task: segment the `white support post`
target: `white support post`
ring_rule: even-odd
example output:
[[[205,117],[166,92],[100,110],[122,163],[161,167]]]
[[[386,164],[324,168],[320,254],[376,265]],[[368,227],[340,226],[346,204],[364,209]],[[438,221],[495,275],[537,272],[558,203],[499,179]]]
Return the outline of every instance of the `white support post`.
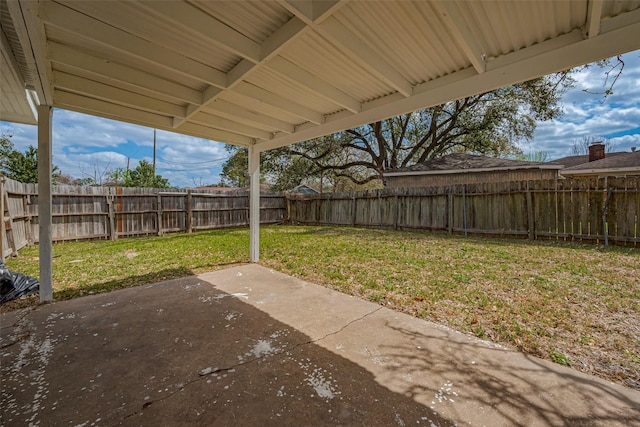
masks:
[[[39,259],[40,275],[39,282],[40,302],[50,302],[53,298],[52,259],[52,140],[52,114],[53,110],[51,106],[41,105],[38,109],[38,212],[39,234]]]
[[[249,209],[250,237],[250,262],[259,262],[259,239],[260,217],[260,152],[254,145],[248,146],[248,167],[250,183]]]

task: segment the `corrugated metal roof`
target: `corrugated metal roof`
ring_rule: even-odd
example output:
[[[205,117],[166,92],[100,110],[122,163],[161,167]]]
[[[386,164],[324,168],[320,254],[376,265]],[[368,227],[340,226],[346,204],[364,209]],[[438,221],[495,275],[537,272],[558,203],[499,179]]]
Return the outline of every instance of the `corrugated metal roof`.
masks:
[[[336,18],[344,25],[349,28],[373,49],[379,52],[382,58],[386,60],[414,85],[468,67],[467,59],[452,39],[438,16],[438,12],[430,2],[384,2],[375,8],[369,8],[365,2],[357,2],[342,9]],[[389,28],[393,31],[380,31],[381,28]]]
[[[287,79],[282,75],[265,68],[249,76],[246,81],[260,87],[269,87],[271,92],[277,95],[287,99],[296,104],[303,104],[307,107],[317,112],[333,112],[343,110],[337,104],[327,101],[301,84]]]
[[[188,23],[184,26],[178,25],[168,17],[161,14],[153,14],[153,7],[148,7],[148,2],[116,1],[82,1],[64,2],[64,5],[76,11],[89,15],[93,18],[140,38],[160,45],[184,56],[226,72],[239,61],[238,56],[214,45],[189,28]]]
[[[236,1],[193,1],[193,4],[211,16],[250,38],[258,43],[262,43],[279,28],[280,28],[294,16],[279,4],[275,2],[243,1],[234,0]]]
[[[388,86],[376,79],[374,75],[356,64],[344,53],[315,33],[309,32],[291,45],[280,55],[301,68],[329,82],[335,87],[362,102],[394,92]]]
[[[489,90],[628,51],[640,49],[640,0],[576,1],[407,1],[200,1],[152,2],[59,0],[42,2],[0,0],[2,31],[14,53],[22,79],[36,89],[40,99],[58,107],[237,144],[256,144],[261,149],[273,148]],[[26,105],[1,104],[3,117]]]
[[[141,71],[150,76],[155,76],[194,90],[201,91],[207,86],[200,80],[189,77],[165,67],[156,67],[150,68],[149,62],[137,56],[124,54],[117,48],[106,46],[97,48],[87,39],[60,29],[46,26],[46,31],[50,46],[51,56],[51,62],[77,66],[73,67],[81,70],[84,63],[88,70],[95,70],[90,65],[87,55],[102,62],[106,68],[108,64],[117,64],[135,70]],[[62,55],[58,52],[57,45],[66,47],[69,54]]]
[[[29,68],[26,58],[20,46],[20,42],[8,10],[6,2],[0,2],[0,26],[7,40],[12,51],[12,53],[18,65],[25,84],[33,86],[33,82],[34,80],[32,72]]]

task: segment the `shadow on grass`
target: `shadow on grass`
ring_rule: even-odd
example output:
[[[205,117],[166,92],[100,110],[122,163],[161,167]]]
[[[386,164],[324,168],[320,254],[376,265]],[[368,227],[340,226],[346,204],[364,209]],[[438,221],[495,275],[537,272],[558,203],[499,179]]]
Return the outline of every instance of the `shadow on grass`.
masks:
[[[637,414],[640,409],[638,395],[632,391],[626,392],[624,388],[524,354],[511,352],[473,340],[468,340],[449,329],[419,331],[387,323],[386,327],[403,337],[400,344],[388,345],[382,343],[380,357],[395,361],[385,367],[395,376],[401,378],[419,378],[424,375],[450,379],[446,389],[441,389],[440,400],[474,402],[475,407],[492,409],[508,425],[522,427],[533,425],[595,426],[615,425],[640,426]],[[429,395],[432,391],[419,382],[405,381],[405,394],[420,402],[420,396]],[[479,415],[478,424],[491,423]],[[459,394],[451,392],[458,389]]]
[[[55,301],[67,300],[93,294],[109,292],[119,289],[127,288],[177,278],[195,275],[191,270],[183,267],[166,269],[145,274],[116,279],[98,283],[87,284],[87,285],[54,290],[53,297]]]
[[[640,247],[622,246],[613,245],[606,247],[602,245],[578,241],[547,239],[540,239],[532,241],[524,238],[485,236],[474,234],[467,236],[460,234],[449,234],[445,231],[429,230],[411,230],[403,229],[399,230],[385,229],[373,227],[357,227],[334,225],[312,225],[291,225],[290,228],[299,227],[299,230],[293,231],[289,230],[284,233],[311,236],[352,236],[364,240],[378,240],[381,235],[398,235],[410,240],[439,239],[457,241],[461,243],[469,243],[502,248],[506,245],[518,247],[552,247],[572,249],[579,249],[603,252],[617,252],[623,254],[640,254]]]
[[[53,301],[63,301],[85,296],[110,292],[115,290],[129,288],[163,281],[197,275],[198,273],[186,267],[177,267],[151,272],[146,274],[136,275],[106,281],[63,288],[61,289],[54,286]],[[0,313],[4,313],[25,308],[36,306],[40,304],[39,293],[7,302],[0,306]],[[207,265],[207,271],[212,271],[247,264],[248,260],[234,261],[216,263]]]

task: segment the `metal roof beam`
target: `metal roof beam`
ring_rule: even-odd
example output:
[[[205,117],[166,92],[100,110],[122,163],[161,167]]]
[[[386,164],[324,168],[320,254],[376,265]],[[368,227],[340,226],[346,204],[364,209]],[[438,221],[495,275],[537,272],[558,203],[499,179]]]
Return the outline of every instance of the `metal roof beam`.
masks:
[[[319,78],[281,57],[276,57],[267,64],[268,68],[277,72],[288,79],[297,82],[301,84],[319,96],[326,100],[334,103],[354,113],[360,112],[361,107],[360,102]]]
[[[247,146],[253,144],[254,139],[249,137],[192,123],[186,123],[177,131],[172,128],[172,118],[110,103],[102,100],[88,98],[83,96],[57,90],[54,93],[54,101],[57,107],[69,110],[135,124],[143,124],[150,127],[186,134],[216,141],[223,141],[238,145]]]
[[[268,60],[279,53],[285,46],[302,36],[308,29],[307,25],[297,17],[293,17],[268,37],[261,45],[261,61],[263,62]]]
[[[485,57],[474,36],[470,30],[455,2],[451,1],[437,1],[432,3],[443,18],[444,22],[451,34],[453,39],[460,47],[478,73],[483,73],[486,69]]]
[[[91,94],[91,96],[99,99],[128,107],[142,109],[151,112],[158,112],[170,116],[184,117],[186,113],[185,107],[149,97],[102,83],[58,71],[53,71],[53,82],[56,89],[63,89],[66,91],[82,94]]]
[[[52,105],[53,101],[53,88],[50,83],[51,73],[50,65],[45,59],[44,55],[46,43],[44,29],[38,18],[38,4],[34,2],[7,1],[6,4],[20,42],[21,48],[28,66],[31,71],[38,79],[38,83],[34,89],[37,94],[40,101],[47,105]]]
[[[254,138],[265,139],[271,139],[272,133],[261,130],[224,118],[213,115],[212,114],[200,111],[191,117],[190,122],[201,124],[207,126],[214,126],[215,128]]]
[[[334,13],[349,0],[284,0],[279,2],[288,10],[298,16],[302,15],[308,23],[319,23]]]
[[[376,52],[333,17],[334,13],[347,2],[343,1],[334,2],[330,1],[325,3],[321,0],[280,0],[280,4],[296,16],[302,21],[341,49],[362,67],[379,78],[392,88],[405,96],[410,96],[412,92],[412,85],[394,68],[390,65]]]
[[[132,87],[139,88],[143,91],[147,91],[165,95],[187,103],[198,104],[202,103],[202,93],[178,84],[130,67],[90,55],[55,42],[49,42],[47,52],[48,59],[54,63],[58,63],[97,75],[105,77],[115,82],[119,82]]]
[[[288,99],[282,97],[257,86],[244,82],[237,85],[235,89],[235,93],[254,99],[258,101],[315,124],[321,124],[325,121],[323,115],[304,106]]]
[[[57,27],[65,31],[73,31],[76,35],[86,38],[110,48],[116,49],[124,54],[143,59],[189,78],[196,79],[221,88],[226,87],[227,81],[226,74],[213,68],[179,54],[171,50],[145,40],[64,6],[51,2],[46,2],[42,8],[42,19],[49,25]],[[72,22],[72,27],[68,24]]]
[[[603,0],[589,0],[587,17],[586,24],[584,30],[584,34],[586,38],[591,38],[595,37],[599,34],[600,30],[600,24],[603,6]]]
[[[268,61],[273,58],[287,45],[302,35],[308,28],[304,23],[294,16],[266,39],[259,48],[259,58],[244,58],[233,68],[227,73],[226,88],[228,90],[232,89],[253,73],[260,69]],[[190,117],[202,110],[203,107],[215,101],[221,94],[221,91],[213,96],[205,95],[202,104],[197,108],[190,112],[184,120],[177,120],[174,124],[175,127],[179,127],[183,123],[189,120]]]
[[[296,132],[290,135],[278,134],[268,141],[264,140],[257,141],[256,145],[260,151],[284,146],[357,126],[444,103],[454,99],[458,99],[563,70],[571,67],[596,61],[609,56],[640,49],[640,10],[638,9],[620,16],[606,20],[602,25],[600,35],[589,39],[582,39],[581,31],[576,31],[489,61],[486,73],[478,74],[474,69],[468,68],[416,86],[412,97],[404,97],[394,94],[364,104],[362,113],[355,115],[338,113],[327,117],[324,125],[316,126],[305,124],[296,127]]]
[[[0,111],[0,120],[17,122],[35,125],[38,121],[37,109],[32,101],[29,93],[25,88],[25,82],[11,47],[5,35],[4,31],[0,31],[1,48],[0,59],[0,63],[3,67],[2,86],[2,93],[7,95],[8,98],[13,99],[19,104],[18,108],[14,108],[12,112],[6,111]],[[9,104],[14,104],[10,100]]]
[[[361,66],[369,72],[373,74],[383,81],[389,86],[406,97],[412,96],[413,86],[394,68],[380,55],[333,17],[328,17],[322,24],[313,26],[322,36],[341,48],[344,52]]]
[[[243,135],[239,135],[231,132],[228,132],[189,122],[182,125],[180,130],[186,134],[199,136],[210,140],[219,141],[223,141],[237,145],[244,146],[249,146],[254,144],[255,140],[254,138],[250,138]],[[172,129],[166,129],[172,131]]]
[[[205,37],[207,41],[219,47],[231,52],[244,58],[250,59],[254,62],[259,62],[261,45],[257,43],[244,35],[229,27],[225,24],[210,16],[193,6],[187,3],[175,1],[160,1],[158,2],[139,2],[138,5],[144,8],[150,13],[168,19],[179,27],[189,32],[195,32],[199,36]]]
[[[223,117],[252,126],[272,131],[279,131],[289,134],[294,132],[294,126],[287,122],[270,117],[264,114],[260,114],[241,107],[233,103],[221,99],[217,99],[208,105],[202,111],[213,112],[217,115]]]
[[[54,102],[57,107],[80,112],[111,118],[122,121],[138,124],[142,123],[148,126],[161,128],[165,129],[170,128],[172,121],[171,117],[144,111],[135,108],[131,108],[105,101],[56,89],[54,93]]]

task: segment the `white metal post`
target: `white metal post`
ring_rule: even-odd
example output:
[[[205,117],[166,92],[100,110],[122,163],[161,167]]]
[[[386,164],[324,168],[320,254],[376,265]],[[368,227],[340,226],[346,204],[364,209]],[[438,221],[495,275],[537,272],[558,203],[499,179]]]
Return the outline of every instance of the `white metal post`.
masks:
[[[51,106],[41,105],[38,109],[38,212],[39,234],[39,260],[40,274],[39,283],[40,301],[45,303],[53,300],[52,260],[52,139],[52,114],[53,110]]]
[[[260,211],[260,152],[253,146],[249,146],[248,151],[248,167],[250,183],[249,212],[250,234],[250,262],[259,262],[259,245]]]

